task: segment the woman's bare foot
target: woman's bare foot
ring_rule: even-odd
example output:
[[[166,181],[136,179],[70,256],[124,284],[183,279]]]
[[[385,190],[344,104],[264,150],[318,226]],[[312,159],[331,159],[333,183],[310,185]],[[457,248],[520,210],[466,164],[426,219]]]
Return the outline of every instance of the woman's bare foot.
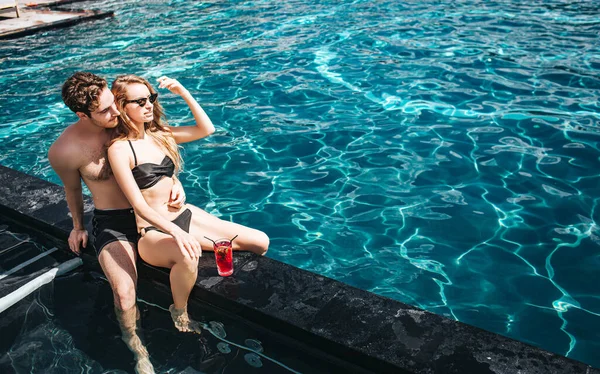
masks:
[[[173,304],[169,308],[175,327],[180,331],[185,332],[193,332],[201,335],[201,328],[200,323],[189,318],[187,311],[187,306],[182,309],[177,309]]]

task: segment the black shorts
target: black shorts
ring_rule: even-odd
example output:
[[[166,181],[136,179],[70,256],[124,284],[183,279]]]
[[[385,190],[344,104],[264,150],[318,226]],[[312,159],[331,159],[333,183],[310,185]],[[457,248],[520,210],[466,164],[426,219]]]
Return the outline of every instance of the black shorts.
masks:
[[[95,209],[93,218],[92,218],[94,245],[97,255],[99,255],[104,246],[116,241],[126,241],[136,245],[138,241],[138,234],[134,211],[131,207],[126,209],[104,210]]]

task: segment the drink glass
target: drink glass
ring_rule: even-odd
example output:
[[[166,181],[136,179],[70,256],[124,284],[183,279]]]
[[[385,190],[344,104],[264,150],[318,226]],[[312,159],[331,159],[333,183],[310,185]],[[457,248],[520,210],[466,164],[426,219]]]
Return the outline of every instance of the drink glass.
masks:
[[[214,241],[214,245],[213,245],[218,273],[221,276],[230,276],[233,272],[233,264],[232,243],[230,239],[221,238]]]

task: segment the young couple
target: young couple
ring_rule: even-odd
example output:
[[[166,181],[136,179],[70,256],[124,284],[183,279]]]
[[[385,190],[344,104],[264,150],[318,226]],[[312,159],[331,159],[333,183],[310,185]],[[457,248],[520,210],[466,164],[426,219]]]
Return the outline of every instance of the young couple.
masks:
[[[158,78],[158,88],[168,90],[184,99],[193,115],[197,125],[176,127],[167,125],[156,89],[146,80],[134,75],[118,76],[109,90],[106,80],[90,73],[78,72],[69,78],[62,87],[62,100],[80,119],[64,131],[51,147],[48,154],[50,163],[63,182],[68,206],[73,218],[73,227],[68,240],[69,248],[77,254],[87,245],[88,235],[83,223],[82,178],[91,193],[95,208],[93,218],[94,245],[101,266],[113,290],[116,314],[123,334],[123,339],[136,357],[136,372],[153,372],[147,352],[136,333],[136,323],[139,319],[139,311],[136,305],[137,257],[152,265],[170,269],[170,280],[173,302],[169,309],[176,328],[182,331],[201,332],[198,323],[190,319],[186,309],[189,295],[197,278],[198,260],[203,250],[212,250],[212,242],[204,238],[237,237],[233,244],[233,250],[245,250],[264,255],[268,248],[270,238],[263,232],[220,219],[195,206],[185,203],[185,194],[176,176],[182,165],[178,144],[197,140],[208,136],[215,131],[211,120],[185,87],[176,80],[166,77]]]

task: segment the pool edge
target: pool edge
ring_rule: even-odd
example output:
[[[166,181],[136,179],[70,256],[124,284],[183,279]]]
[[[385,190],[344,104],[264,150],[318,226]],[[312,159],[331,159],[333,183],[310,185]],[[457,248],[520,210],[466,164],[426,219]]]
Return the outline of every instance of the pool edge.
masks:
[[[235,254],[235,275],[225,278],[217,276],[211,254],[207,253],[200,261],[198,278],[192,296],[215,306],[233,311],[243,318],[283,333],[368,371],[380,372],[435,373],[513,373],[519,370],[524,373],[579,373],[600,374],[600,370],[539,348],[413,307],[268,258],[246,253]],[[66,239],[71,225],[62,187],[0,165],[0,213],[64,242],[61,249],[67,250]],[[162,282],[169,279],[165,270],[143,264],[139,266],[141,276],[149,276]],[[90,199],[86,198],[84,211],[88,225],[93,206]],[[85,255],[84,261],[95,261],[94,255]]]

